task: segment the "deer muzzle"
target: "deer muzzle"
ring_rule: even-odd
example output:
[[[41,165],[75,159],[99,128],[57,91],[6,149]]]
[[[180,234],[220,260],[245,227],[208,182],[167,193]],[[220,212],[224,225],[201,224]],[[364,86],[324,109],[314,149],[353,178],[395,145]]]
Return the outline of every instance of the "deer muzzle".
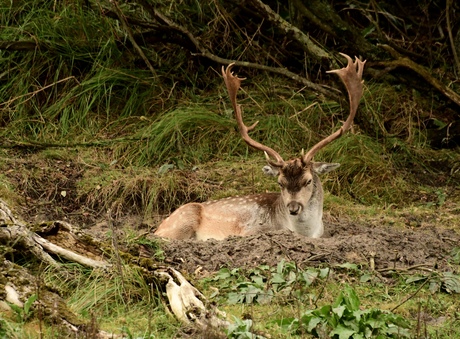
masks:
[[[295,201],[292,201],[287,204],[287,207],[289,211],[290,215],[297,215],[301,212],[302,208],[302,205],[299,203]]]

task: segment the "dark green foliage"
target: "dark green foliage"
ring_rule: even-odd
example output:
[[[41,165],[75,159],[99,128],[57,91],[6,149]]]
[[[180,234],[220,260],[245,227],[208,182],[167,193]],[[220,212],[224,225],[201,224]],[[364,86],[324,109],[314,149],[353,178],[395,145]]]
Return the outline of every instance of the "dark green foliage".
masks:
[[[353,338],[410,338],[409,323],[403,318],[390,312],[384,311],[377,308],[367,309],[361,309],[359,297],[351,286],[346,286],[333,303],[314,310],[308,310],[303,313],[300,318],[290,319],[284,319],[279,323],[286,328],[286,330],[294,332],[305,332],[313,334],[316,337],[327,337],[344,339]]]
[[[245,9],[232,2],[147,2],[119,3],[137,43],[154,68],[156,74],[152,74],[120,23],[111,2],[2,1],[0,27],[0,136],[9,147],[31,143],[38,145],[103,147],[120,166],[172,166],[185,171],[200,163],[224,160],[236,162],[253,154],[260,159],[263,155],[247,147],[239,136],[220,73],[221,63],[200,55],[190,36],[194,37],[215,56],[230,60],[242,60],[287,69],[316,83],[343,89],[335,77],[324,73],[332,66],[312,63],[296,42],[256,15],[247,20],[251,7]],[[346,135],[319,153],[316,160],[342,163],[340,170],[326,178],[326,189],[364,203],[403,204],[421,200],[416,194],[410,202],[406,193],[414,190],[413,183],[419,183],[419,178],[413,179],[407,168],[423,172],[429,187],[428,202],[438,206],[445,203],[447,195],[442,185],[455,185],[457,178],[452,168],[455,158],[427,150],[425,127],[431,120],[445,125],[448,121],[432,114],[442,102],[426,98],[419,88],[408,92],[401,83],[395,86],[372,82],[372,72],[365,70],[365,94],[358,112],[355,134]],[[249,79],[244,82],[239,97],[247,126],[258,120],[259,124],[251,134],[254,139],[275,149],[286,159],[296,156],[339,128],[349,109],[284,77],[252,68],[237,67],[235,71]],[[301,12],[277,2],[268,4],[286,20],[303,28],[307,23],[298,19]],[[447,183],[439,183],[437,165],[446,162],[444,173],[454,173]],[[369,37],[374,37],[375,31],[357,17],[353,22]],[[177,27],[172,30],[152,9],[159,11]],[[314,37],[327,47],[331,40],[323,33]],[[394,11],[391,5],[381,13]],[[316,28],[307,32],[317,34]],[[354,14],[363,12],[358,7]],[[348,52],[342,45],[340,51]],[[442,49],[440,59],[445,57]]]
[[[310,268],[306,270],[300,270],[294,263],[282,261],[275,267],[270,268],[269,266],[263,265],[249,272],[243,272],[238,269],[230,270],[226,268],[220,270],[211,280],[218,283],[222,292],[227,292],[227,303],[232,304],[244,303],[249,304],[255,303],[262,304],[270,303],[275,297],[287,300],[296,300],[302,302],[309,300],[312,296],[308,293],[306,293],[306,289],[317,281],[326,278],[329,274],[329,268],[323,269]]]

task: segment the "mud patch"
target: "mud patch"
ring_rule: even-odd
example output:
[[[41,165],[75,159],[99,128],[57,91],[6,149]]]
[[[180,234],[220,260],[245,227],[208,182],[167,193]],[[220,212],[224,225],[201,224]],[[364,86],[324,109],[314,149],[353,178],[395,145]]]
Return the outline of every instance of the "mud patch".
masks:
[[[282,259],[296,262],[299,267],[340,264],[345,262],[358,264],[368,267],[373,260],[376,269],[391,268],[406,268],[417,265],[425,265],[442,269],[448,269],[448,260],[453,248],[460,245],[460,235],[452,230],[441,230],[431,226],[417,229],[398,229],[388,226],[359,225],[348,223],[324,225],[329,231],[329,237],[314,239],[304,237],[289,231],[279,231],[247,237],[231,237],[222,241],[210,240],[206,241],[186,240],[181,241],[173,240],[164,242],[163,248],[168,262],[181,269],[191,273],[200,268],[209,272],[213,272],[225,267],[233,268],[238,267],[252,268],[262,264],[275,265]]]

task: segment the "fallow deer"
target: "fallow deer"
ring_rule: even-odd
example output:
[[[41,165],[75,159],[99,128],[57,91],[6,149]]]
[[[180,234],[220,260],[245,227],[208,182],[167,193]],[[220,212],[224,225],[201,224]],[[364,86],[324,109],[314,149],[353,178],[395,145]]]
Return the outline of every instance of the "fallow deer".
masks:
[[[323,210],[323,191],[321,182],[318,175],[332,171],[340,165],[336,163],[313,162],[313,157],[321,149],[339,137],[345,132],[350,129],[363,93],[363,86],[362,75],[365,63],[357,58],[354,62],[348,55],[342,54],[348,61],[348,65],[342,69],[327,71],[331,73],[336,73],[344,83],[349,95],[350,114],[340,129],[317,143],[305,154],[300,157],[286,161],[273,149],[252,139],[248,133],[255,128],[257,122],[248,127],[243,122],[241,107],[237,102],[237,92],[244,78],[236,77],[231,71],[234,64],[230,64],[226,69],[222,68],[223,76],[233,108],[241,136],[248,145],[256,149],[264,152],[268,163],[263,171],[277,176],[281,192],[257,194],[240,197],[233,197],[201,203],[189,203],[180,207],[160,224],[154,235],[167,238],[180,239],[194,238],[204,240],[211,238],[220,240],[232,235],[245,236],[275,230],[288,229],[294,232],[313,238],[321,237],[324,229],[322,220]]]

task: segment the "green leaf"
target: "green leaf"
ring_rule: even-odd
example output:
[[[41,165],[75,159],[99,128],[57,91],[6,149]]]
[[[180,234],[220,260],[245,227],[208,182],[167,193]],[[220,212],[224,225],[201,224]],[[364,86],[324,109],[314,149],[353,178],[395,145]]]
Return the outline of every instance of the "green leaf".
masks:
[[[343,268],[350,270],[358,270],[358,266],[356,264],[348,263],[343,263],[345,264],[336,265],[336,267]]]
[[[264,278],[260,276],[252,276],[251,279],[256,285],[260,286],[264,286]]]
[[[348,285],[345,289],[346,297],[344,300],[345,300],[346,304],[350,311],[354,311],[359,310],[360,305],[360,301],[358,296],[355,290],[349,286]]]
[[[338,335],[339,339],[347,339],[353,336],[356,332],[355,330],[347,328],[340,324],[332,331],[331,331],[329,335],[331,336]]]
[[[314,269],[309,269],[306,271],[302,272],[302,277],[307,286],[310,286],[317,278],[319,274],[318,270]]]
[[[341,305],[344,300],[344,293],[345,292],[341,291],[334,301],[334,304],[333,302],[332,307],[337,307]]]
[[[442,284],[438,281],[431,281],[429,287],[429,291],[433,294],[437,292],[439,292],[441,285]]]
[[[279,273],[274,273],[272,276],[271,283],[274,284],[279,284],[286,283],[286,281],[283,275]]]
[[[320,272],[319,277],[321,278],[325,278],[329,275],[330,269],[331,268],[323,268],[325,269],[320,269],[319,272]]]
[[[12,303],[8,303],[8,304],[13,311],[15,311],[18,315],[22,316],[23,310],[22,308]]]
[[[457,247],[453,248],[450,254],[452,257],[452,262],[456,264],[460,264],[460,247]]]
[[[283,258],[277,265],[277,273],[282,274],[284,270],[285,262],[285,261]]]
[[[314,313],[312,314],[325,318],[331,317],[330,316],[332,309],[331,305],[326,305],[322,307],[311,312]]]
[[[244,296],[241,295],[241,293],[231,292],[229,292],[227,298],[227,303],[230,304],[236,304],[240,303],[244,300]]]
[[[336,314],[339,318],[342,318],[344,312],[346,308],[345,305],[340,306],[335,308],[332,308],[332,312]]]
[[[293,330],[295,331],[298,327],[298,320],[297,318],[289,317],[290,318],[285,318],[277,319],[273,321],[272,322],[276,324],[284,330]]]
[[[270,303],[273,298],[274,293],[273,292],[272,290],[267,290],[269,291],[264,291],[264,292],[257,295],[257,302],[262,305]]]
[[[367,322],[366,320],[366,324],[368,324],[371,328],[376,329],[378,329],[384,327],[385,323],[381,320],[379,319],[371,318],[370,320],[369,318]]]
[[[401,327],[390,324],[389,323],[387,330],[385,331],[387,335],[388,334],[393,334],[398,338],[404,337],[405,338],[410,338],[413,336],[408,328],[401,328]]]
[[[245,296],[246,303],[251,304],[253,303],[258,296],[259,295],[264,293],[264,291],[254,286],[249,286],[246,291]]]
[[[308,323],[307,330],[310,333],[316,328],[318,324],[320,324],[322,321],[322,319],[318,317],[312,317],[309,321]]]
[[[373,277],[373,275],[371,274],[363,274],[360,278],[360,282],[364,283],[365,282],[371,281]]]
[[[167,173],[167,172],[172,170],[176,167],[175,166],[174,164],[163,164],[159,169],[157,174],[161,175]]]
[[[428,278],[425,276],[415,275],[408,278],[406,281],[407,284],[415,282],[420,281],[426,280]]]
[[[222,280],[226,280],[233,276],[232,272],[227,268],[221,268],[217,273],[211,280],[214,281]]]
[[[449,293],[460,293],[460,275],[457,275],[451,272],[442,272],[441,277],[442,287]]]
[[[29,313],[30,309],[32,305],[37,299],[38,298],[37,294],[33,294],[28,298],[24,304],[24,312],[27,316]]]

